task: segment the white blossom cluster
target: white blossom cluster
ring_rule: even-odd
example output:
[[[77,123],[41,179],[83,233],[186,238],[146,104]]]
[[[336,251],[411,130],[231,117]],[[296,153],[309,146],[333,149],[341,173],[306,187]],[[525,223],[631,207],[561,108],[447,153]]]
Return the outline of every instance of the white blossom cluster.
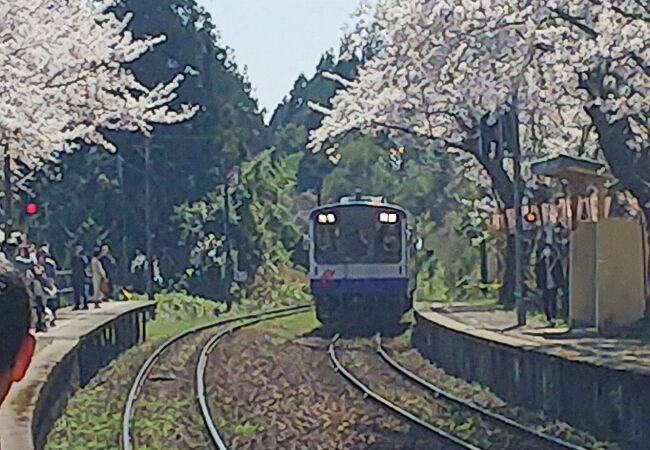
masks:
[[[521,126],[522,149],[532,154],[543,155],[595,147],[598,138],[586,109],[598,106],[610,123],[621,119],[630,120],[639,149],[648,143],[648,125],[650,82],[650,7],[646,0],[381,0],[375,7],[365,4],[356,15],[357,24],[349,29],[346,41],[349,56],[355,55],[364,61],[355,80],[346,80],[331,101],[332,109],[318,108],[325,114],[321,127],[310,134],[310,146],[315,152],[325,148],[338,137],[352,131],[409,133],[442,140],[451,148],[463,149],[463,143],[476,136],[480,117],[497,117],[516,104]],[[330,159],[336,157],[335,151],[329,150]]]
[[[103,136],[102,130],[124,130],[149,133],[154,123],[173,123],[190,119],[198,111],[195,106],[181,105],[176,111],[169,106],[177,97],[176,91],[185,77],[181,73],[170,81],[151,88],[141,84],[126,66],[165,40],[165,36],[135,39],[127,28],[131,15],[121,18],[110,12],[114,0],[89,1],[83,0],[0,0],[0,88],[0,148],[13,159],[33,168],[53,159],[58,152],[73,150],[75,142],[82,141],[114,152],[115,146]]]

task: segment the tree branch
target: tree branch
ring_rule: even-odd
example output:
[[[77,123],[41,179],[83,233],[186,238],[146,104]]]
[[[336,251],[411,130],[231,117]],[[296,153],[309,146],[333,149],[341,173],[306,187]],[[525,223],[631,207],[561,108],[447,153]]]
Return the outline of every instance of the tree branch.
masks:
[[[586,25],[582,22],[580,17],[572,16],[556,8],[550,9],[559,16],[558,17],[567,21],[574,25],[584,32],[590,37],[594,39],[598,37],[598,33],[594,30]]]

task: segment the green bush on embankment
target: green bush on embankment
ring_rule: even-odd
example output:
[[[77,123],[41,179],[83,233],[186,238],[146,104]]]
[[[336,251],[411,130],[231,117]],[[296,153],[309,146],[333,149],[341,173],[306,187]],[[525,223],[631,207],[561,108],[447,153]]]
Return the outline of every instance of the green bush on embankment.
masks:
[[[156,315],[155,320],[149,322],[147,326],[148,338],[153,339],[160,337],[168,336],[179,333],[184,330],[196,326],[215,320],[215,310],[220,310],[226,307],[224,304],[181,293],[172,292],[172,293],[155,294],[154,300],[156,303]],[[137,300],[146,300],[146,296],[139,295],[134,298]]]

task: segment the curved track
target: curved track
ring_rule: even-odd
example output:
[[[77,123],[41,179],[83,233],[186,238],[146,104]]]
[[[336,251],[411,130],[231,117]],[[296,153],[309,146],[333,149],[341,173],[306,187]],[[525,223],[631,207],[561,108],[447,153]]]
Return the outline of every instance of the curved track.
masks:
[[[211,338],[202,349],[196,369],[195,376],[195,382],[197,398],[203,419],[213,445],[220,450],[228,450],[228,448],[214,423],[206,393],[205,376],[210,354],[218,344],[222,338],[238,330],[249,327],[264,321],[276,319],[296,314],[309,309],[309,307],[302,307],[297,309],[293,309],[281,312],[272,313],[237,324],[219,333]]]
[[[458,397],[439,387],[432,384],[418,376],[401,365],[388,354],[382,345],[380,336],[378,334],[376,352],[381,359],[396,372],[398,376],[404,378],[409,384],[426,391],[425,395],[433,394],[436,400],[446,402],[465,414],[479,416],[483,420],[492,424],[495,429],[501,429],[513,436],[517,436],[528,444],[533,444],[532,448],[574,450],[588,450],[583,447],[544,433],[493,411]],[[338,334],[332,340],[329,347],[329,354],[330,360],[335,370],[350,383],[363,393],[364,397],[368,397],[380,405],[414,425],[430,432],[441,442],[455,448],[467,450],[483,450],[483,448],[454,433],[440,428],[382,396],[346,369],[337,357],[336,345],[339,338]]]
[[[301,305],[292,307],[259,312],[225,319],[209,324],[188,330],[166,341],[154,350],[142,366],[136,376],[129,392],[123,413],[122,420],[121,446],[123,450],[133,450],[136,446],[133,434],[135,411],[135,404],[152,370],[160,359],[161,355],[184,339],[210,329],[239,322],[245,322],[229,329],[212,338],[209,343],[213,346],[206,352],[207,344],[200,356],[209,355],[210,350],[214,348],[219,339],[224,335],[238,329],[264,321],[298,313],[310,309],[312,305]],[[198,383],[196,387],[197,399],[200,403],[205,401],[205,385],[200,391]],[[204,415],[204,420],[211,438],[215,437]],[[219,447],[217,441],[212,440],[217,447],[221,449],[228,447]]]
[[[402,376],[415,384],[432,393],[437,397],[450,402],[459,407],[480,415],[484,418],[508,428],[512,431],[536,440],[541,444],[545,444],[545,448],[553,448],[575,450],[588,450],[583,447],[563,440],[557,437],[542,432],[488,409],[478,405],[470,401],[460,398],[445,390],[428,382],[398,363],[387,353],[382,344],[381,336],[377,335],[377,353],[387,364]]]
[[[442,442],[455,448],[467,450],[483,450],[480,448],[470,443],[427,422],[423,419],[381,396],[366,385],[345,368],[338,359],[336,351],[336,344],[340,336],[336,335],[330,343],[328,351],[330,360],[333,365],[335,370],[366,396],[370,398],[385,408],[406,420],[410,423],[426,430],[432,433]]]

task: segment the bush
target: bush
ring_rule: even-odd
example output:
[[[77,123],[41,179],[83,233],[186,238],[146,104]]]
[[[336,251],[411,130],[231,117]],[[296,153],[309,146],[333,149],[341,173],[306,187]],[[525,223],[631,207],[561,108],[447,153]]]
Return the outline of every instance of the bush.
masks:
[[[215,307],[222,307],[223,304],[197,297],[189,295],[185,293],[174,292],[170,293],[155,294],[154,300],[157,304],[156,315],[158,320],[191,320],[214,316]],[[142,295],[135,296],[135,300],[147,300],[146,296]]]

